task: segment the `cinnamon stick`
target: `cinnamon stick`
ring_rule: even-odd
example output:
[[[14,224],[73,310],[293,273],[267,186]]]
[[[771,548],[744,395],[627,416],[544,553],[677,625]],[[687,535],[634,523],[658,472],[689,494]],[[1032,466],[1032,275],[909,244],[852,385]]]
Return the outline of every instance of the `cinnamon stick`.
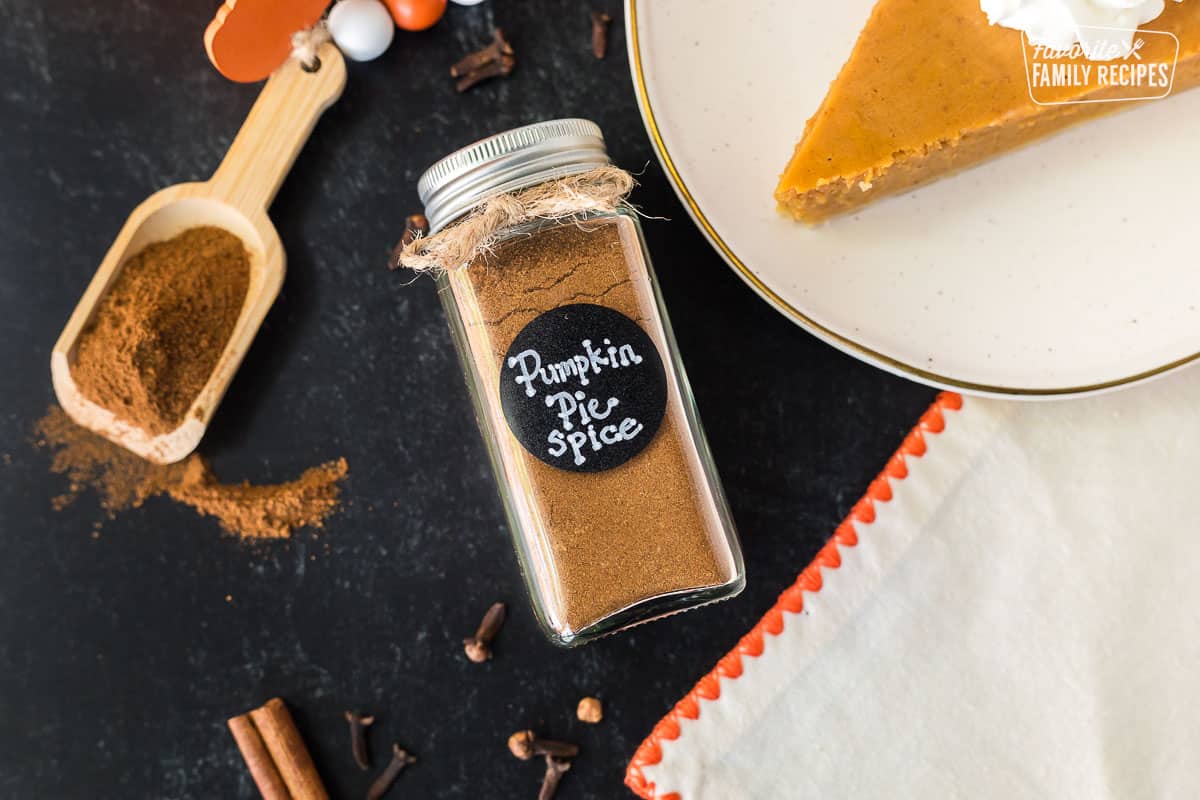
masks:
[[[291,796],[257,729],[251,721],[247,713],[228,720],[228,725],[259,792],[264,800],[291,800]]]
[[[324,787],[303,741],[282,699],[273,698],[260,707],[230,720],[228,724],[264,800],[330,800]]]

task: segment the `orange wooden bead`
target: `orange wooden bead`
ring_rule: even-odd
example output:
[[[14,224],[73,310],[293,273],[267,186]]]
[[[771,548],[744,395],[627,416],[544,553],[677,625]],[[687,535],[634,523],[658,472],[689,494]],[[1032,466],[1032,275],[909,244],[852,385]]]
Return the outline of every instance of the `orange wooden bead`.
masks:
[[[428,29],[441,19],[447,9],[447,0],[384,0],[397,26],[407,31],[418,31]]]

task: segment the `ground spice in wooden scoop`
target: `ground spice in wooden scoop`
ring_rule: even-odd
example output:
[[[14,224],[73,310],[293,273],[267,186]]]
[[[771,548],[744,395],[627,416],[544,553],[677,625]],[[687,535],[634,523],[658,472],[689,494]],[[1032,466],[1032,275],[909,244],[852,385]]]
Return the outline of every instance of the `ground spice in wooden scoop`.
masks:
[[[93,319],[81,335],[71,373],[79,390],[90,400],[155,436],[177,428],[212,374],[232,334],[248,292],[250,273],[249,257],[241,240],[223,229],[207,226],[191,228],[168,240],[152,243],[128,260],[98,305]]]
[[[215,517],[226,531],[244,539],[284,538],[300,527],[321,527],[325,519],[339,507],[340,483],[349,470],[343,457],[306,470],[294,481],[273,485],[221,484],[202,457],[195,454],[176,464],[156,465],[75,424],[62,409],[54,405],[36,426],[37,444],[54,450],[51,469],[68,477],[69,490],[52,501],[57,510],[69,505],[88,489],[96,491],[102,507],[112,516],[125,509],[137,507],[150,497],[164,494],[204,515]]]

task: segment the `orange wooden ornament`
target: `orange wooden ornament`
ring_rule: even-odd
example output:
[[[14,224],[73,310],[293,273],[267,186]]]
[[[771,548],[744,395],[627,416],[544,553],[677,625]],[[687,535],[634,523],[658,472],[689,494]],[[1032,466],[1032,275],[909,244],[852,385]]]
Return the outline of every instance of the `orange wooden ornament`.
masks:
[[[296,31],[309,28],[321,18],[330,0],[224,0],[205,32],[204,41],[209,58],[220,73],[231,80],[239,82],[256,82],[266,78],[287,60],[291,52],[291,35]]]

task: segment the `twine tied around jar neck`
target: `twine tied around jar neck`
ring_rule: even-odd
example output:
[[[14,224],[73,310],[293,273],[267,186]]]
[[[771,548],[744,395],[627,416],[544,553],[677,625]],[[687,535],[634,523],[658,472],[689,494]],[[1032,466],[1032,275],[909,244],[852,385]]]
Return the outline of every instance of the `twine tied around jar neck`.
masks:
[[[488,252],[503,230],[536,220],[562,220],[586,213],[607,213],[616,210],[636,184],[629,172],[613,166],[603,166],[585,172],[548,181],[513,193],[501,193],[484,200],[458,222],[430,236],[419,236],[403,246],[399,254],[399,264],[416,272],[437,274],[464,268],[482,253]]]

